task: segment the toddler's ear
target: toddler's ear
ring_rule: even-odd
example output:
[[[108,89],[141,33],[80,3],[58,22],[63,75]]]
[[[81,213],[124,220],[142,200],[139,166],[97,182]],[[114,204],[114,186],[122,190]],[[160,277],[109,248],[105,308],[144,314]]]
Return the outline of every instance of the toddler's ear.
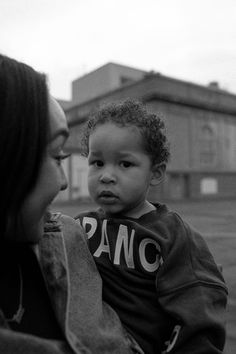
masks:
[[[159,164],[155,164],[152,168],[152,177],[150,183],[151,186],[156,186],[163,181],[165,175],[166,169],[166,165],[165,163],[161,163]]]

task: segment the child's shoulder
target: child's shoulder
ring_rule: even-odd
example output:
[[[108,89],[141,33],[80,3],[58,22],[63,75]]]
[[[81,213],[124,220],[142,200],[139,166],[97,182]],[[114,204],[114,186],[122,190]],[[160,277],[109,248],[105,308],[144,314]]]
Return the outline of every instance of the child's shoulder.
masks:
[[[150,213],[151,218],[156,218],[160,221],[172,224],[185,224],[185,222],[181,215],[179,215],[176,211],[171,209],[167,204],[157,203],[152,203],[155,207],[156,208],[155,213],[151,214]]]
[[[168,239],[172,242],[178,241],[178,243],[184,242],[188,242],[192,240],[195,242],[200,242],[203,237],[199,231],[185,220],[185,218],[180,215],[177,211],[170,209],[167,205],[158,203],[160,204],[154,204],[156,207],[156,212],[150,215],[149,219],[145,220],[149,226],[154,228],[161,229],[164,234],[168,235]]]

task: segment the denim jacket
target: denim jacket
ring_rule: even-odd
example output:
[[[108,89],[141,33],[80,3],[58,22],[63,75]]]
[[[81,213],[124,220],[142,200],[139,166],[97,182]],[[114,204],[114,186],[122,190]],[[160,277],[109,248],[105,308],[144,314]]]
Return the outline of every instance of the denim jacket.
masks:
[[[135,349],[131,349],[132,345],[127,334],[123,329],[117,315],[109,306],[102,302],[102,282],[92,257],[88,249],[84,233],[73,219],[59,214],[51,214],[45,226],[45,232],[40,242],[35,248],[36,253],[42,272],[57,320],[65,336],[65,341],[50,340],[14,331],[10,329],[0,309],[0,353],[5,354],[70,354],[74,353],[81,354],[123,354],[134,353]]]

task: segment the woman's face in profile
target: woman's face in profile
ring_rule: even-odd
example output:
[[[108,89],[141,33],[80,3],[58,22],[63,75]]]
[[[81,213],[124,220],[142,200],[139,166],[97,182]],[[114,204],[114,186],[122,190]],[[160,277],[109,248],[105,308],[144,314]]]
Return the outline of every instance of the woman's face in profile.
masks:
[[[43,234],[44,220],[45,213],[49,205],[59,192],[67,188],[67,182],[62,165],[62,161],[65,156],[63,151],[64,145],[68,137],[68,128],[66,119],[64,113],[58,103],[51,97],[49,97],[50,131],[51,135],[38,179],[34,188],[23,204],[21,211],[21,220],[23,225],[24,235],[21,235],[20,242],[26,242],[37,243],[42,235]]]

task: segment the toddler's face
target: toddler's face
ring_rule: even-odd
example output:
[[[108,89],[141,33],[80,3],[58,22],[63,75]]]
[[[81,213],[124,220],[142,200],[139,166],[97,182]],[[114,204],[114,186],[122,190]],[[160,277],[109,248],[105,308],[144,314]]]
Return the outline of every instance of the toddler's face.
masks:
[[[91,196],[95,201],[100,206],[108,213],[115,214],[120,213],[127,216],[135,217],[141,213],[147,206],[146,196],[153,176],[152,165],[151,160],[143,148],[142,137],[137,127],[130,126],[120,127],[112,123],[105,123],[97,126],[90,136],[89,141],[89,154],[88,158],[89,166],[88,185]]]

